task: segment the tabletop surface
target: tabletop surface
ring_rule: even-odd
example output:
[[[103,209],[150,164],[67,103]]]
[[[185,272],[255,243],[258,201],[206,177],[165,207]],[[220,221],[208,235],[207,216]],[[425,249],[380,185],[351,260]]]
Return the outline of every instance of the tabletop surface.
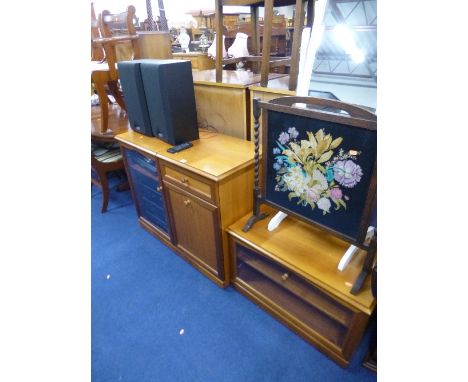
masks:
[[[116,136],[117,140],[139,149],[149,154],[177,165],[216,181],[223,179],[240,169],[253,164],[254,154],[254,143],[252,142],[206,130],[200,129],[199,131],[200,139],[192,141],[193,146],[187,149],[174,154],[168,153],[167,150],[171,145],[153,137],[146,136],[132,130]]]
[[[208,84],[217,86],[232,87],[246,87],[253,84],[259,84],[261,79],[260,73],[256,74],[250,71],[232,70],[222,70],[222,82],[218,83],[216,81],[216,69],[211,69],[209,70],[204,70],[193,72],[193,78],[194,84]],[[269,79],[271,80],[277,78],[286,76],[286,74],[269,73]]]

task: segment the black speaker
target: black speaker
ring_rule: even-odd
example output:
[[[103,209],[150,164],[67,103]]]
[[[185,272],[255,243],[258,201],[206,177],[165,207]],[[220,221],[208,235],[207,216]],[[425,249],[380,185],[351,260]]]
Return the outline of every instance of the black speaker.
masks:
[[[145,60],[141,62],[141,74],[143,81],[147,104],[153,135],[166,142],[175,145],[194,140],[199,139],[192,72],[190,61],[178,60]]]
[[[131,128],[136,131],[148,136],[154,136],[151,125],[142,78],[141,73],[141,64],[143,60],[134,60],[132,61],[122,61],[118,63],[118,68],[122,90],[124,97],[124,101],[127,108],[127,114]]]

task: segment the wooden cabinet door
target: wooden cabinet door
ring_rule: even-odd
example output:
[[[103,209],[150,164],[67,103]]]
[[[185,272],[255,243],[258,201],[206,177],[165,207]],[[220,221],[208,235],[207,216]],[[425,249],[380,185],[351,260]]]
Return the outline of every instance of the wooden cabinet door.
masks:
[[[218,210],[216,206],[206,202],[199,198],[184,191],[169,183],[164,182],[168,196],[169,208],[171,212],[174,237],[175,242],[178,248],[185,252],[196,263],[223,280],[224,278],[223,264],[221,256],[220,236]]]

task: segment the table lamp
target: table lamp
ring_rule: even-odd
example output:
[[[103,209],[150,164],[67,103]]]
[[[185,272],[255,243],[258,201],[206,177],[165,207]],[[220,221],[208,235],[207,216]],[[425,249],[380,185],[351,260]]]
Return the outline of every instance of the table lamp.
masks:
[[[179,42],[182,49],[185,53],[188,53],[189,51],[190,37],[186,31],[187,30],[183,27],[181,27],[180,30],[180,32],[178,36],[178,42]]]
[[[236,58],[246,57],[250,55],[247,47],[247,43],[248,35],[244,33],[238,32],[232,45],[228,50],[228,56]],[[240,61],[236,65],[237,70],[244,70],[244,62]]]
[[[216,33],[213,40],[213,41],[207,52],[209,56],[213,58],[214,60],[216,57],[216,37],[217,39]],[[227,58],[228,55],[225,46],[225,37],[223,34],[223,42],[222,46],[223,54],[223,58]]]

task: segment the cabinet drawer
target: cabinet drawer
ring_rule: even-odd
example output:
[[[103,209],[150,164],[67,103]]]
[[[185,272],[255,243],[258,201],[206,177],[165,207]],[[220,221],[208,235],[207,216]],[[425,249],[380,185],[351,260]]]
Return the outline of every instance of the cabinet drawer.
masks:
[[[349,328],[353,323],[355,312],[342,305],[313,285],[282,266],[260,255],[236,242],[236,280],[240,280],[246,284],[258,294],[276,306],[275,310],[281,309],[300,323],[313,336],[325,339],[328,343],[341,349],[345,344]]]
[[[171,182],[181,188],[194,193],[202,198],[211,202],[217,205],[217,201],[214,182],[203,178],[182,169],[173,167],[170,165],[165,163],[161,163],[161,170],[164,180]]]

